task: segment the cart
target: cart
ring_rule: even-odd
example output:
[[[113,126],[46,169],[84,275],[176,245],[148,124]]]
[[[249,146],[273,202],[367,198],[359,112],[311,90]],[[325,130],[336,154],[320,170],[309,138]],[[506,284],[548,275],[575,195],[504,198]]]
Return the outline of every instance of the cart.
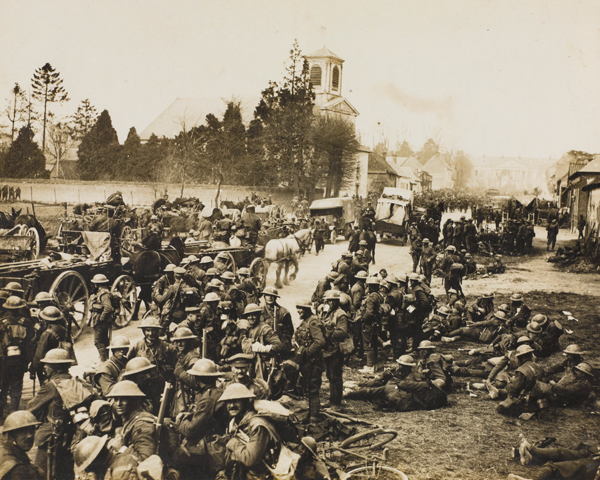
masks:
[[[402,238],[405,242],[407,233],[406,224],[410,219],[412,208],[413,192],[408,190],[386,187],[378,201],[375,219],[375,232],[381,236],[387,235],[398,238]]]
[[[352,223],[356,220],[356,216],[354,199],[347,197],[337,197],[315,200],[309,207],[310,213],[312,217],[324,217],[330,229],[330,243],[335,244],[339,235],[343,235],[347,240],[352,229]]]
[[[33,260],[37,259],[40,254],[41,245],[39,233],[37,229],[33,227],[29,227],[25,225],[18,225],[8,230],[0,232],[0,263],[13,262]]]

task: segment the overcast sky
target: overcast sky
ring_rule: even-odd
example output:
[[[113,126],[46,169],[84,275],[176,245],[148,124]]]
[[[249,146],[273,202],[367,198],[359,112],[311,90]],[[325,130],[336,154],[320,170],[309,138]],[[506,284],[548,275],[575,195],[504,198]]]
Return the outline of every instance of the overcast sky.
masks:
[[[360,113],[356,125],[364,145],[371,146],[385,136],[394,148],[396,140],[407,139],[416,151],[430,135],[442,139],[442,145],[476,155],[556,157],[571,149],[600,153],[600,1],[529,1],[525,0],[469,1],[362,1],[200,0],[178,1],[74,1],[3,1],[0,19],[0,101],[8,97],[15,82],[28,87],[33,71],[49,61],[61,74],[71,99],[64,113],[72,113],[82,99],[89,98],[99,111],[107,109],[122,142],[132,125],[140,132],[177,97],[258,97],[270,80],[279,80],[295,37],[306,54],[325,46],[344,59],[343,94]]]

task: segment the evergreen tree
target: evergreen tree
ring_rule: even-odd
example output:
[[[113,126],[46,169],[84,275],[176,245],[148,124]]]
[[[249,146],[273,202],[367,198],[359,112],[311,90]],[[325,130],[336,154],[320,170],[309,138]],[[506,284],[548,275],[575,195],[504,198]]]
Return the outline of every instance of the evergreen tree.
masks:
[[[69,100],[67,92],[62,85],[63,81],[60,77],[60,73],[55,70],[48,62],[45,65],[34,72],[32,80],[32,94],[34,99],[43,103],[44,110],[43,119],[42,153],[45,153],[46,128],[48,108],[48,103],[57,102],[61,103]]]
[[[422,165],[424,165],[438,152],[440,147],[438,143],[433,139],[429,138],[424,144],[420,151],[417,153],[417,157]]]
[[[84,180],[105,180],[119,178],[120,170],[120,147],[117,134],[112,125],[111,119],[107,110],[104,110],[99,116],[97,121],[87,134],[83,137],[78,149],[78,156],[79,160],[78,165],[80,178]]]
[[[11,97],[8,101],[8,105],[5,111],[6,115],[9,120],[11,127],[11,143],[13,142],[15,133],[18,129],[18,124],[26,121],[28,112],[28,100],[24,91],[17,82],[11,91]]]
[[[91,104],[89,99],[86,99],[81,101],[81,102],[73,116],[73,126],[76,138],[80,139],[87,134],[95,123],[98,116],[96,108]]]
[[[415,154],[414,153],[414,152],[407,141],[405,139],[401,144],[397,144],[397,146],[396,155],[400,157],[409,157]]]
[[[136,127],[131,127],[128,134],[127,138],[123,144],[121,166],[123,178],[129,180],[136,180],[141,172],[141,167],[144,168],[139,164],[143,163],[143,154],[141,140],[135,128]]]
[[[20,129],[17,138],[11,145],[5,154],[3,155],[0,167],[1,175],[8,178],[47,178],[48,174],[45,168],[45,157],[37,144],[34,140],[34,133],[30,126],[26,125]]]

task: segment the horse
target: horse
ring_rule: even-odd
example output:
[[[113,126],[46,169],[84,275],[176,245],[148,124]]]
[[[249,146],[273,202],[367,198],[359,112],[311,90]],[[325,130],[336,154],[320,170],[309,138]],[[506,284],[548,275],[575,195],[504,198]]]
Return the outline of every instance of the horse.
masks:
[[[375,250],[377,242],[377,238],[375,233],[370,230],[362,230],[360,234],[360,240],[365,240],[367,243],[367,249],[371,254],[372,258],[372,262],[375,266]]]
[[[293,281],[296,277],[299,270],[298,259],[298,254],[307,250],[312,241],[312,233],[310,229],[304,229],[290,235],[284,239],[273,239],[266,243],[265,250],[265,254],[264,258],[267,262],[269,266],[273,262],[277,263],[276,278],[275,286],[282,289],[284,285],[289,285],[288,273],[289,279]],[[290,263],[294,265],[294,272],[289,275],[289,270]],[[281,281],[281,272],[284,268],[283,285]]]

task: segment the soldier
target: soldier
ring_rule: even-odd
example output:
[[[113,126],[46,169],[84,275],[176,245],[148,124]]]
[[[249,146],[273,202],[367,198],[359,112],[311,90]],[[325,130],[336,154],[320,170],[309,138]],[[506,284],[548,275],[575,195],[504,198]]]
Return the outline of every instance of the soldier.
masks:
[[[531,322],[536,322],[542,329],[539,339],[540,350],[538,353],[538,357],[547,357],[561,350],[561,347],[559,341],[560,337],[564,334],[564,330],[561,324],[555,320],[549,320],[546,315],[538,314],[531,318]]]
[[[143,319],[139,328],[143,331],[144,338],[138,341],[131,349],[128,355],[128,360],[138,357],[143,357],[149,360],[150,363],[156,365],[159,375],[163,381],[168,381],[172,384],[174,379],[173,374],[174,369],[177,362],[177,355],[175,347],[159,338],[159,333],[163,328],[155,317],[148,317]]]
[[[315,307],[323,303],[323,297],[326,291],[331,289],[334,281],[338,278],[339,274],[335,271],[330,271],[325,278],[318,281],[317,286],[313,294],[311,299]]]
[[[278,460],[273,456],[279,451],[281,444],[280,437],[272,423],[267,418],[258,415],[254,408],[253,404],[255,397],[247,388],[240,384],[230,384],[224,391],[219,401],[225,403],[230,419],[227,433],[230,438],[226,446],[226,458],[225,471],[230,474],[235,470],[240,480],[248,480],[262,478],[267,478],[271,475],[266,464],[273,465]]]
[[[201,346],[206,353],[206,357],[216,361],[219,357],[218,347],[219,343],[219,333],[220,329],[218,307],[220,300],[219,296],[214,292],[208,292],[204,298],[203,302],[200,306],[200,310],[197,315],[196,323],[192,324],[185,323],[181,325],[191,329],[193,333],[203,340],[206,340],[206,344]]]
[[[157,415],[159,411],[161,401],[161,397],[164,390],[165,380],[158,375],[156,365],[152,364],[146,357],[135,357],[128,361],[120,376],[119,380],[126,380],[134,382],[146,396],[144,404],[144,409],[149,412]]]
[[[173,323],[180,324],[187,316],[185,312],[186,303],[194,303],[193,297],[191,300],[186,299],[188,292],[192,297],[197,296],[198,292],[197,288],[193,285],[185,278],[186,272],[185,268],[176,266],[173,270],[174,282],[170,287],[165,299],[161,313],[161,324],[165,333],[168,329],[170,324]]]
[[[546,375],[550,375],[560,373],[562,372],[567,373],[571,371],[575,366],[583,362],[584,358],[583,356],[586,352],[582,351],[577,344],[569,344],[563,351],[564,359],[560,362],[553,365],[545,368]]]
[[[504,312],[499,311],[486,319],[476,323],[472,323],[466,327],[462,327],[450,332],[447,337],[442,337],[442,341],[447,342],[452,342],[460,339],[463,337],[468,339],[485,343],[490,343],[500,334],[507,319]]]
[[[3,307],[8,313],[0,325],[0,358],[3,358],[2,363],[3,368],[0,391],[0,414],[3,410],[8,394],[11,398],[10,406],[13,411],[18,411],[22,393],[23,377],[27,369],[30,356],[31,344],[34,337],[34,330],[30,320],[22,316],[21,313],[26,304],[24,300],[16,296],[11,296],[3,303]]]
[[[156,453],[157,447],[154,434],[156,417],[143,409],[144,394],[133,381],[123,380],[116,384],[108,395],[108,399],[114,399],[114,410],[123,425],[121,435],[111,441],[111,448],[118,452],[113,462],[109,468],[114,468],[118,465],[129,464],[135,469],[137,465]]]
[[[292,338],[294,334],[294,329],[290,313],[285,307],[280,306],[277,302],[279,295],[277,289],[269,286],[265,288],[263,292],[261,292],[264,297],[265,303],[262,313],[262,321],[271,327],[277,334],[284,349],[283,351],[287,353],[286,358],[291,354],[292,342]]]
[[[54,349],[49,351],[43,359],[45,376],[48,380],[40,388],[36,395],[27,405],[27,409],[43,421],[35,436],[35,444],[37,448],[35,464],[47,473],[49,462],[51,470],[51,474],[55,471],[59,474],[59,478],[73,479],[73,462],[68,448],[73,431],[69,409],[84,403],[92,395],[85,388],[70,375],[68,371],[73,362],[67,351],[60,349]]]
[[[337,266],[335,270],[341,275],[342,275],[350,282],[353,278],[351,267],[352,262],[353,258],[353,254],[350,252],[343,252],[341,260],[338,261]]]
[[[118,381],[119,377],[127,362],[126,358],[131,345],[129,339],[123,336],[115,336],[108,348],[112,353],[111,357],[105,362],[101,364],[93,378],[93,382],[101,391],[103,397],[106,397],[112,388]]]
[[[551,248],[553,252],[559,231],[559,227],[556,219],[553,219],[550,225],[546,228],[547,232],[547,251]]]
[[[420,261],[423,250],[423,243],[419,237],[416,237],[411,244],[411,248],[410,252],[412,257],[413,263],[413,272],[416,272]]]
[[[415,351],[419,359],[414,370],[423,377],[428,379],[436,384],[440,389],[449,390],[453,382],[450,372],[450,367],[453,361],[452,357],[447,355],[441,355],[435,352],[436,348],[429,340],[422,340]]]
[[[587,403],[592,403],[595,399],[595,395],[592,390],[591,382],[594,378],[592,367],[587,363],[583,362],[574,367],[567,373],[556,383],[550,382],[550,384],[542,384],[541,389],[543,392],[546,385],[549,392],[545,395],[549,396],[552,402],[561,406],[578,406]]]
[[[376,367],[378,354],[379,340],[379,334],[381,327],[383,297],[379,291],[380,281],[379,277],[369,277],[366,281],[367,289],[366,296],[358,314],[360,316],[362,324],[363,343],[366,354],[367,365],[358,371],[362,373],[367,373],[374,374]]]
[[[399,358],[406,350],[406,340],[404,334],[405,323],[404,320],[404,293],[400,286],[400,280],[393,275],[386,278],[389,285],[389,290],[386,295],[385,303],[389,305],[388,322],[387,328],[389,333],[389,339],[391,343],[393,354],[395,359]]]
[[[255,284],[252,280],[249,269],[245,267],[241,267],[243,268],[238,269],[237,273],[240,278],[240,283],[237,287],[246,294],[246,304],[251,303],[257,303],[258,301],[259,291]]]
[[[270,395],[269,385],[261,378],[252,378],[250,375],[254,361],[254,356],[250,354],[239,353],[227,359],[227,363],[231,366],[233,376],[232,380],[224,382],[223,388],[224,388],[233,383],[241,383],[256,396],[256,399],[267,399]]]
[[[108,278],[102,274],[95,274],[91,281],[94,285],[96,291],[90,301],[91,307],[91,320],[90,322],[94,329],[94,343],[99,354],[101,363],[108,360],[108,353],[107,348],[110,343],[110,334],[114,320],[114,310],[112,302],[112,296],[107,286],[109,282]]]
[[[184,411],[188,411],[193,402],[193,392],[190,383],[190,379],[186,376],[186,372],[192,368],[200,356],[196,347],[198,338],[188,327],[179,327],[174,333],[171,340],[177,350],[177,363],[174,370],[176,381],[175,397],[171,407],[171,417],[175,417],[180,413]]]
[[[315,222],[315,226],[313,234],[313,238],[315,243],[316,256],[318,256],[320,251],[324,249],[324,244],[325,240],[328,236],[328,232],[325,225],[322,224],[320,220],[317,219]]]
[[[194,396],[193,403],[189,406],[188,413],[180,413],[176,419],[174,425],[179,433],[184,437],[183,446],[174,455],[177,460],[176,465],[187,468],[189,474],[193,473],[190,469],[197,468],[206,468],[207,461],[206,454],[206,441],[210,436],[223,433],[220,425],[225,425],[225,414],[223,406],[218,402],[223,392],[222,386],[218,386],[217,382],[222,376],[215,363],[208,359],[198,359],[194,364],[185,374],[192,379],[194,386]]]
[[[4,422],[2,434],[5,440],[0,444],[0,479],[5,480],[42,480],[45,478],[44,471],[32,463],[27,454],[33,448],[36,428],[41,424],[29,411],[16,411],[7,416]]]
[[[423,323],[431,311],[432,307],[428,296],[420,282],[419,274],[414,273],[409,276],[410,290],[411,294],[410,299],[407,303],[406,312],[406,322],[408,326],[407,334],[412,338],[412,346],[411,350],[414,350],[417,345],[419,345],[424,336],[423,327]]]
[[[323,352],[323,356],[325,360],[327,377],[330,384],[330,404],[335,407],[341,407],[343,391],[343,370],[344,354],[340,349],[340,343],[344,341],[348,336],[348,316],[346,312],[340,308],[340,296],[339,292],[331,290],[326,293],[324,298],[326,305],[324,309],[325,315],[322,321],[323,325],[325,345]]]
[[[268,377],[268,367],[267,363],[274,358],[278,354],[283,352],[284,348],[277,335],[270,326],[261,320],[262,308],[254,303],[247,305],[243,316],[247,319],[249,326],[247,342],[243,347],[244,353],[254,353],[255,357],[255,371],[256,377],[264,379]],[[272,362],[272,368],[274,368],[274,363]]]
[[[151,297],[155,304],[158,310],[158,316],[162,310],[164,304],[169,297],[171,292],[171,287],[174,283],[174,275],[173,271],[177,266],[173,264],[168,264],[164,270],[164,274],[154,283]]]
[[[442,270],[444,277],[444,286],[447,295],[450,288],[455,288],[452,286],[451,273],[451,266],[459,262],[459,257],[455,253],[457,248],[453,245],[449,245],[446,249],[446,254],[443,259],[440,268]]]
[[[91,435],[84,438],[73,447],[74,469],[78,479],[95,479],[110,478],[112,472],[107,473],[109,465],[113,462],[116,452],[107,446],[109,439],[108,435],[101,436],[95,435]]]
[[[508,315],[509,319],[508,324],[513,328],[525,328],[529,319],[531,314],[531,310],[528,306],[524,305],[524,300],[522,294],[516,293],[510,297],[511,303],[509,306],[509,310]]]
[[[360,248],[358,252],[357,251],[355,256],[362,257],[361,261],[361,265],[366,265],[367,268],[361,268],[364,270],[368,270],[368,265],[372,264],[373,258],[368,248],[368,242],[365,240],[359,240],[359,246]]]
[[[532,243],[533,239],[536,235],[535,234],[535,229],[533,224],[531,221],[527,221],[529,222],[526,222],[525,245],[525,254],[530,254],[532,247]]]
[[[450,219],[447,219],[443,227],[444,245],[444,247],[448,247],[448,246],[453,244],[454,223],[452,219],[448,218]]]
[[[432,279],[433,267],[436,261],[437,255],[429,239],[425,238],[423,241],[423,248],[420,261],[422,271],[428,283],[430,284]],[[414,263],[414,257],[413,259],[413,265]]]
[[[258,235],[261,229],[261,220],[259,216],[255,212],[255,205],[247,205],[246,208],[246,212],[242,215],[241,220],[243,221],[247,231],[248,243],[255,245],[258,239]]]
[[[475,249],[477,232],[477,226],[473,223],[473,219],[469,218],[464,228],[465,237],[466,243],[466,247],[467,251],[471,253],[475,253]]]

